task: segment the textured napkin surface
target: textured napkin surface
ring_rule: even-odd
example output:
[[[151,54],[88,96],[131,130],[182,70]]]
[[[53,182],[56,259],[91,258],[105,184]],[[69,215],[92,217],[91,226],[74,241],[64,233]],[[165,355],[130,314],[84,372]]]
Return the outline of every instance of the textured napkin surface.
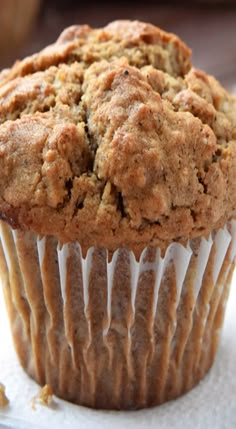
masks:
[[[179,429],[236,429],[236,312],[235,308],[236,298],[236,273],[235,273],[220,346],[216,360],[213,368],[204,380],[194,389],[186,395],[176,400],[156,408],[135,412],[112,412],[94,411],[67,403],[56,398],[51,408],[36,405],[36,410],[32,409],[31,400],[39,391],[38,387],[23,371],[18,364],[12,344],[5,312],[2,302],[2,297],[0,297],[0,382],[5,384],[8,398],[11,400],[8,408],[0,411],[0,429],[5,428],[4,423],[15,429],[48,429],[49,425],[58,429],[92,429],[96,427],[96,429],[122,429],[127,426],[131,429],[166,429],[170,428]]]

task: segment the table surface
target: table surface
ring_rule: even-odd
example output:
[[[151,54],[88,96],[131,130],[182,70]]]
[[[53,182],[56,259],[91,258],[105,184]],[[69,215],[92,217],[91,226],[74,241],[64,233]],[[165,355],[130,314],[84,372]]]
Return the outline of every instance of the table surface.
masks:
[[[236,82],[236,0],[230,6],[224,1],[220,7],[215,5],[207,6],[198,6],[194,1],[180,7],[168,5],[160,7],[159,2],[149,1],[139,3],[130,0],[110,3],[104,2],[89,2],[89,8],[86,2],[74,2],[67,0],[64,5],[69,2],[68,8],[53,5],[52,1],[44,1],[45,5],[40,14],[28,41],[17,55],[21,57],[37,51],[55,40],[64,27],[71,25],[88,23],[92,26],[102,26],[114,19],[137,19],[150,22],[166,30],[177,34],[192,48],[194,65],[205,70],[209,73],[215,75],[230,91]]]

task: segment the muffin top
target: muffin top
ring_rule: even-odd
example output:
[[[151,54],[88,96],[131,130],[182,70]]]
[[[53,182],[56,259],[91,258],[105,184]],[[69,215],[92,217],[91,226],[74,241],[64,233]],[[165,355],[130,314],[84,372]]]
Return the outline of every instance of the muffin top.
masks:
[[[164,32],[152,25],[135,21],[116,21],[101,29],[92,29],[88,26],[74,26],[65,30],[56,42],[39,53],[18,62],[10,69],[0,72],[0,216],[13,227],[33,231],[40,236],[54,234],[62,243],[79,240],[84,250],[91,246],[103,246],[112,251],[121,246],[127,246],[138,255],[146,245],[160,246],[164,250],[172,241],[185,242],[190,238],[208,235],[212,230],[220,227],[236,215],[236,98],[225,91],[214,78],[192,67],[190,50],[178,37]]]

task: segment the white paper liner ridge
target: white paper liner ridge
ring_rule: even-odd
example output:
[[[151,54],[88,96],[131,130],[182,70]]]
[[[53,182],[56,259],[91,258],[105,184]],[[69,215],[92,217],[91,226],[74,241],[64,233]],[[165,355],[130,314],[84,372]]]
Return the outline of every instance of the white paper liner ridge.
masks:
[[[137,289],[140,275],[147,271],[151,270],[155,272],[155,286],[152,312],[155,316],[158,300],[158,294],[161,282],[168,266],[171,261],[175,265],[177,293],[176,308],[178,307],[182,289],[186,274],[193,252],[191,249],[191,239],[185,247],[178,243],[174,243],[170,244],[165,253],[164,257],[160,257],[160,250],[156,249],[156,256],[154,262],[145,261],[147,248],[144,249],[138,261],[132,251],[129,251],[131,278],[131,292],[132,308],[135,315],[135,302]],[[231,235],[226,226],[218,231],[213,240],[211,234],[208,239],[202,238],[198,252],[196,276],[194,282],[195,297],[197,299],[213,243],[215,243],[215,259],[213,275],[214,284],[216,282],[219,274],[228,248],[232,239],[231,250],[231,261],[236,256],[236,221],[231,221]],[[82,256],[82,251],[79,243],[77,241],[76,245],[79,253],[81,262],[84,294],[84,299],[85,315],[89,300],[89,296],[88,287],[92,261],[92,256],[95,249],[93,247],[88,250],[85,257]],[[115,252],[109,262],[107,251],[107,325],[104,329],[104,335],[108,334],[111,317],[111,303],[113,279],[117,260],[120,249]],[[62,297],[64,302],[66,301],[66,281],[67,259],[69,256],[69,249],[67,244],[62,246],[58,245],[58,256],[60,279]],[[38,241],[39,257],[39,263],[41,264],[43,260],[44,243],[43,239]]]
[[[174,243],[170,244],[166,251],[165,256],[161,258],[159,249],[157,249],[154,263],[144,262],[147,248],[144,249],[138,262],[131,250],[129,253],[130,261],[132,297],[132,308],[135,313],[135,302],[136,292],[140,275],[147,271],[153,270],[156,274],[154,299],[153,306],[153,314],[157,307],[159,287],[164,274],[167,267],[171,261],[174,263],[176,273],[177,295],[177,300],[176,305],[178,305],[184,280],[192,256],[191,243],[190,240],[186,247],[178,243]],[[226,227],[218,231],[214,239],[216,246],[215,260],[213,276],[214,276],[214,283],[216,283],[221,267],[231,240],[232,240],[231,251],[231,261],[236,255],[236,221],[231,221],[231,235]],[[198,254],[197,267],[197,274],[194,283],[195,296],[197,297],[201,286],[202,280],[213,243],[211,235],[208,239],[202,238]],[[85,257],[82,256],[81,248],[79,243],[75,243],[80,254],[83,281],[85,314],[89,301],[88,284],[92,261],[93,247],[89,249]],[[62,298],[65,303],[66,300],[66,281],[67,259],[69,255],[68,243],[62,246],[58,245],[57,251],[58,257],[61,291]],[[117,258],[119,253],[119,249],[114,252],[110,262],[107,255],[107,307],[108,321],[111,317],[111,307],[112,285]],[[42,266],[45,253],[45,238],[39,238],[37,242],[40,266]],[[4,234],[1,234],[1,239],[7,264],[9,270],[11,269],[9,257],[4,238]],[[109,327],[107,325],[104,334],[108,331]],[[15,232],[13,236],[15,239]]]
[[[5,384],[10,401],[10,407],[0,411],[0,422],[15,429],[39,429],[37,425],[42,429],[54,428],[61,429],[122,429],[126,427],[130,429],[165,429],[169,428],[184,429],[235,429],[235,419],[236,406],[235,402],[236,392],[236,385],[235,381],[236,373],[235,363],[236,359],[236,343],[234,339],[236,326],[235,302],[236,298],[236,287],[232,287],[226,318],[222,341],[219,350],[215,363],[208,377],[193,390],[180,398],[164,405],[140,411],[124,412],[97,411],[75,405],[55,397],[56,410],[51,408],[38,406],[36,412],[29,405],[32,396],[37,394],[39,389],[38,385],[24,374],[17,361],[11,340],[4,306],[0,295],[0,325],[5,327],[1,334],[1,342],[2,346],[0,356],[1,381]],[[236,272],[233,285],[236,286]]]
[[[129,251],[131,278],[131,296],[133,313],[135,314],[135,299],[140,275],[147,271],[151,270],[155,272],[155,286],[152,313],[155,316],[158,300],[158,294],[161,282],[167,268],[170,262],[174,263],[176,275],[177,295],[176,308],[178,306],[183,284],[192,254],[191,245],[191,241],[189,241],[186,247],[178,243],[172,243],[166,250],[164,257],[160,257],[160,251],[158,248],[154,262],[145,261],[147,248],[144,249],[138,261],[132,251]],[[214,238],[216,249],[213,275],[215,284],[216,282],[229,245],[232,239],[231,250],[231,260],[235,259],[236,251],[236,220],[231,221],[231,235],[226,226],[218,231]],[[196,276],[194,283],[194,289],[196,298],[198,296],[206,266],[210,255],[213,242],[212,235],[208,239],[202,238],[201,241],[198,254]],[[85,257],[82,256],[80,244],[76,241],[75,245],[79,253],[82,269],[85,315],[89,300],[88,286],[94,248],[89,249]],[[111,317],[111,307],[112,287],[117,258],[120,250],[118,249],[113,255],[109,262],[107,253],[107,325],[104,329],[104,335],[108,334]],[[67,260],[69,256],[69,249],[68,244],[62,246],[58,244],[57,250],[62,300],[66,303],[66,282]],[[39,263],[41,267],[45,256],[45,238],[37,239],[37,243],[39,259]],[[11,261],[8,255],[7,245],[5,242],[4,235],[1,230],[1,240],[9,272],[11,269]],[[13,232],[14,242],[16,239],[16,232]]]
[[[138,261],[133,252],[126,250],[129,259],[131,298],[132,316],[130,324],[127,330],[127,334],[130,338],[132,323],[135,323],[136,301],[137,292],[141,276],[147,272],[153,271],[155,276],[154,297],[151,310],[153,317],[153,324],[155,319],[158,303],[160,287],[163,282],[166,271],[169,266],[174,266],[176,278],[176,299],[175,306],[176,312],[178,307],[185,279],[193,253],[191,246],[191,241],[189,241],[186,247],[178,243],[173,243],[168,247],[164,256],[162,257],[159,249],[157,248],[153,263],[147,259],[148,248],[144,249]],[[197,274],[194,281],[194,290],[196,302],[198,297],[206,267],[214,243],[214,259],[213,282],[216,283],[227,252],[231,243],[231,250],[230,257],[232,262],[236,255],[236,221],[232,221],[230,227],[230,233],[226,226],[217,232],[213,237],[211,235],[208,239],[202,238],[198,249],[197,260]],[[68,261],[71,246],[75,246],[76,251],[81,265],[83,283],[84,312],[87,318],[89,337],[89,345],[92,341],[90,325],[91,321],[86,315],[89,304],[90,297],[89,295],[90,275],[93,264],[93,253],[97,250],[93,247],[89,249],[85,257],[83,257],[80,244],[76,242],[57,247],[58,264],[61,294],[64,305],[66,304],[67,294],[67,279]],[[107,252],[106,268],[107,272],[107,301],[106,305],[107,311],[106,324],[103,331],[104,338],[108,335],[112,316],[112,300],[113,282],[115,274],[119,252],[125,249],[118,249],[109,261]],[[37,240],[39,264],[43,272],[43,264],[46,254],[45,238]],[[7,257],[8,253],[8,247],[3,233],[1,239],[9,272],[11,271],[11,259]],[[172,342],[176,329],[176,325],[174,325],[172,334]],[[17,232],[13,234],[15,242],[17,238]],[[205,322],[207,320],[209,307],[206,312]]]

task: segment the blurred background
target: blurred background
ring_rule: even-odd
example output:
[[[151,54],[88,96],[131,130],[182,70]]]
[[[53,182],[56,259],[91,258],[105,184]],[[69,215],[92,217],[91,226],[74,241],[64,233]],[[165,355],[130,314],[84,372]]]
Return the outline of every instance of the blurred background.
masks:
[[[166,30],[177,34],[192,48],[194,66],[205,69],[208,73],[213,74],[230,90],[235,88],[236,82],[236,0],[205,0],[172,1],[144,0],[140,2],[133,0],[88,1],[72,0],[0,0],[0,69],[11,65],[16,58],[21,58],[39,50],[55,40],[64,27],[74,24],[88,24],[92,26],[102,26],[115,19],[137,19],[150,22]]]

